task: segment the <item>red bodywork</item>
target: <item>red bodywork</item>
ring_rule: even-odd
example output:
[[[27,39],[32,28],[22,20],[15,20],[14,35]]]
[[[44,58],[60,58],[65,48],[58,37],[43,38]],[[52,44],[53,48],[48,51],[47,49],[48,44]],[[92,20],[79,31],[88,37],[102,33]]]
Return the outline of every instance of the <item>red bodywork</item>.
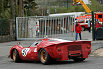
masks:
[[[78,23],[83,27],[86,29],[88,29],[88,19],[92,19],[92,15],[83,15],[85,16],[80,16],[76,18]],[[99,12],[99,13],[94,14],[94,17],[97,21],[98,19],[99,26],[96,22],[96,28],[102,27],[103,21],[103,12]]]
[[[95,18],[102,22],[103,24],[103,12],[100,12],[96,13],[96,17],[94,13],[94,18]],[[80,19],[92,19],[92,15],[91,14],[89,15],[80,16],[76,18],[77,20]]]
[[[77,24],[78,23],[83,27],[86,29],[88,29],[88,20],[87,19],[83,19],[81,20],[77,20]]]
[[[38,54],[38,53],[40,50],[40,49],[44,48],[49,54],[51,58],[56,59],[58,61],[66,60],[71,59],[68,57],[75,57],[88,58],[88,56],[91,52],[91,41],[71,41],[61,40],[57,39],[52,41],[49,41],[49,39],[43,39],[37,46],[27,47],[23,47],[19,45],[16,45],[12,47],[10,51],[10,55],[8,56],[12,57],[12,53],[13,49],[16,49],[18,51],[20,59],[23,60],[28,60],[32,61],[37,60],[35,61],[40,61]],[[23,56],[24,49],[29,49],[27,50],[29,51],[26,50],[26,53],[28,54],[24,55]]]

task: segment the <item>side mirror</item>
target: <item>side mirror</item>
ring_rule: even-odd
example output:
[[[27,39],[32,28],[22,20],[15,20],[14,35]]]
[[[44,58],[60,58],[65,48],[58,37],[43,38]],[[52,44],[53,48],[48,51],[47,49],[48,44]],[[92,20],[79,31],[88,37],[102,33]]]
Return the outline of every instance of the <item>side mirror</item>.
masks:
[[[34,44],[37,45],[39,43]]]

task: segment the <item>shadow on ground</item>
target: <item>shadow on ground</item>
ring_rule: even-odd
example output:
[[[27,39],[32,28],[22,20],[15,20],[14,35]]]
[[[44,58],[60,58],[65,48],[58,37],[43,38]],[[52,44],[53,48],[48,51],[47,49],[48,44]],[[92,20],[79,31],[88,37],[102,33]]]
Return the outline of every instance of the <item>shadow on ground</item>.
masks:
[[[87,61],[78,62],[72,61],[55,61],[57,62],[53,62],[47,65],[58,65],[71,64],[82,63],[86,63]],[[39,61],[23,61],[18,63],[21,64],[19,63],[23,64],[21,63],[27,64],[25,63],[30,64],[43,64]],[[11,63],[16,63],[13,61],[8,61]]]

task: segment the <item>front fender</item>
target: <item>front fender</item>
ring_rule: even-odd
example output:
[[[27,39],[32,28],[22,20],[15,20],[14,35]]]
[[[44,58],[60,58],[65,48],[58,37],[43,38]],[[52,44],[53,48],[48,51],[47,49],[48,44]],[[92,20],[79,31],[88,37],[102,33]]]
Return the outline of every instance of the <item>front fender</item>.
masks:
[[[18,52],[24,47],[16,45],[14,46],[10,49],[9,56],[11,59],[12,52],[15,48]]]

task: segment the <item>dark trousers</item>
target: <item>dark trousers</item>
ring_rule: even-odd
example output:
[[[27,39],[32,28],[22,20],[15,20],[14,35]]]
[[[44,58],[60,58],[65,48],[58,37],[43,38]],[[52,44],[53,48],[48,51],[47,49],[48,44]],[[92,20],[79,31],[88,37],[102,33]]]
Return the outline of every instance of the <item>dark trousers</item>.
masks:
[[[88,27],[89,31],[90,33],[91,31],[91,27]]]
[[[81,34],[82,33],[76,33],[76,39],[77,41],[78,35],[79,34],[80,40],[83,38],[81,38]]]

